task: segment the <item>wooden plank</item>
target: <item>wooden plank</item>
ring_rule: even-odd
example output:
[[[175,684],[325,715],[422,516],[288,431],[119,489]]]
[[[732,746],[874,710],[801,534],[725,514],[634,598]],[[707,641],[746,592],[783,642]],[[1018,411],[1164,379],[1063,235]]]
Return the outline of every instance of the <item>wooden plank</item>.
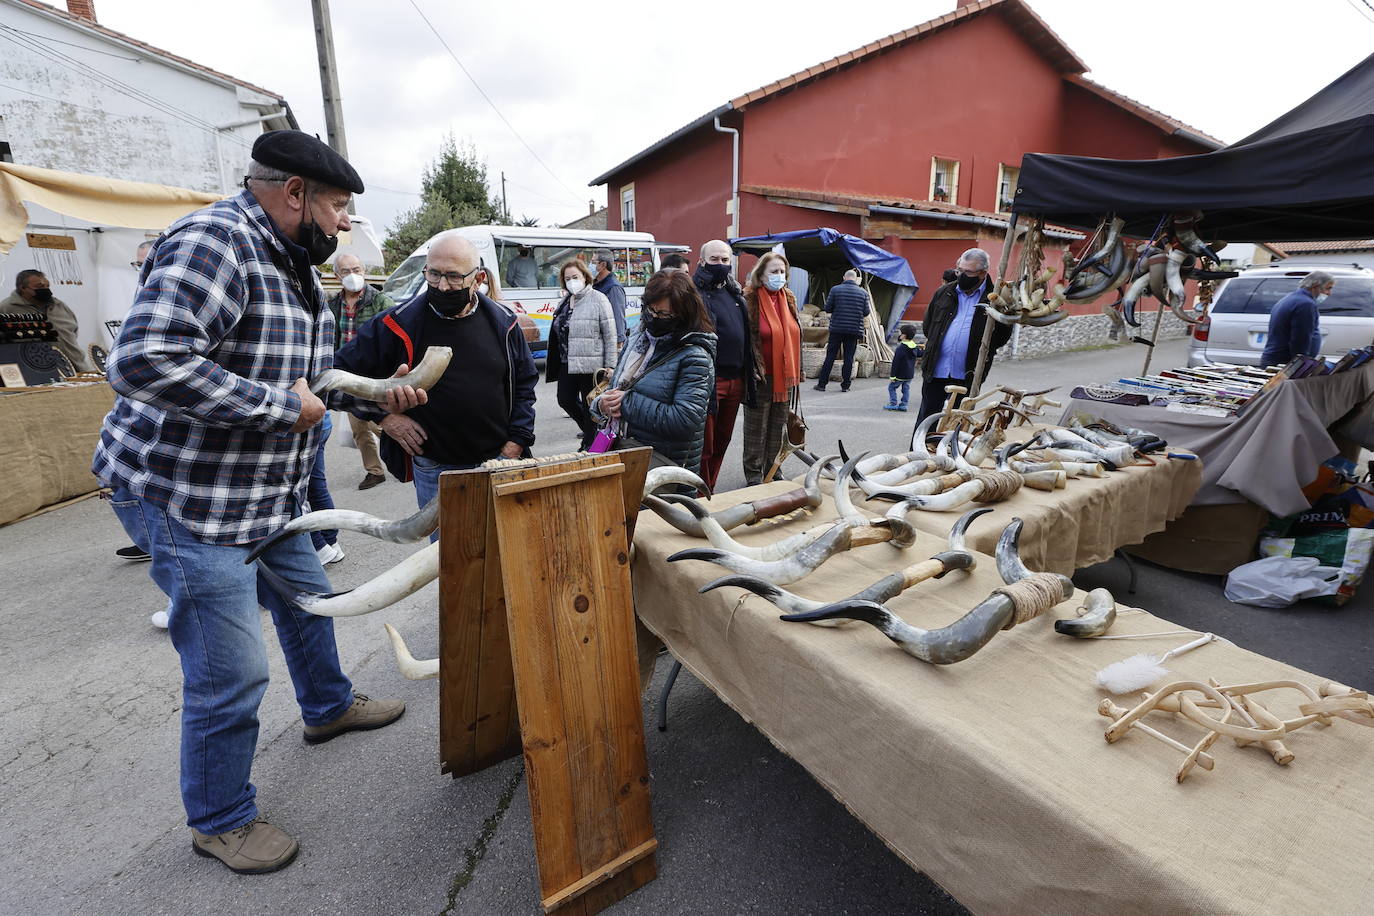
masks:
[[[648,447],[640,447],[616,452],[624,469],[622,480],[622,495],[626,516],[627,543],[633,543],[633,534],[642,498],[642,493],[652,454],[652,449]]]
[[[481,613],[482,629],[478,661],[478,691],[475,721],[476,741],[473,771],[478,770],[521,754],[521,740],[506,612],[502,565],[495,518],[494,499],[487,501],[486,552]]]
[[[488,484],[489,472],[477,470],[442,474],[439,481],[440,515],[440,770],[457,778],[481,768],[476,763],[477,738],[476,725],[481,666],[482,610],[488,538],[486,534],[491,496]]]
[[[541,899],[557,899],[566,912],[593,913],[653,877],[657,867],[651,855],[571,896],[564,892],[653,838],[635,651],[622,475],[566,477],[561,487],[499,491],[494,502],[502,554],[528,558],[521,570],[504,570],[512,651],[541,884]],[[622,464],[615,454],[577,462],[585,467]],[[493,473],[493,488],[509,481],[505,472]],[[549,477],[582,469],[559,464]]]
[[[572,897],[581,895],[592,888],[600,885],[639,861],[653,854],[657,848],[657,840],[651,839],[626,853],[575,883],[565,888],[550,898],[543,900],[541,904],[546,914],[569,902]]]
[[[493,484],[493,489],[498,496],[506,496],[531,490],[557,486],[585,479],[623,474],[624,469],[621,463],[577,470],[570,470],[542,477],[534,477],[502,483]]]

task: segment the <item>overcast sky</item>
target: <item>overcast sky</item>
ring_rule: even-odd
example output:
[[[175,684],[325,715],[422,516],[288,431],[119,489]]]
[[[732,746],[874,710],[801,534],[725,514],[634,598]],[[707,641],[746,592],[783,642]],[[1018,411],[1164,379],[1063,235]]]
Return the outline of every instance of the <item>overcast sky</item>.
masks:
[[[349,154],[368,187],[358,209],[382,227],[416,203],[421,171],[448,132],[473,143],[486,161],[494,190],[504,170],[511,212],[552,225],[586,214],[588,199],[604,204],[604,189],[588,189],[588,180],[738,94],[954,9],[954,0],[898,0],[894,2],[676,3],[456,2],[452,0],[414,0],[485,92],[538,156],[531,155],[482,97],[407,0],[331,0]],[[1030,0],[1030,5],[1089,66],[1091,78],[1227,142],[1241,138],[1293,106],[1363,59],[1374,46],[1374,10],[1366,0],[1313,0],[1284,4],[1238,0]],[[309,0],[237,0],[229,5],[167,0],[95,0],[102,24],[286,96],[304,130],[325,134]]]

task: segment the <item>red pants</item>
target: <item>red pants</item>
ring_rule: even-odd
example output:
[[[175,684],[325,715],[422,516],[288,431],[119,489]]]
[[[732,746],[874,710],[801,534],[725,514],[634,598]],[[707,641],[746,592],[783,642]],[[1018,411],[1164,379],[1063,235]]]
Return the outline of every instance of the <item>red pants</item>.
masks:
[[[730,379],[717,379],[715,388],[717,402],[716,413],[707,417],[704,433],[701,476],[714,491],[722,462],[731,440],[740,406],[745,392],[744,378]]]

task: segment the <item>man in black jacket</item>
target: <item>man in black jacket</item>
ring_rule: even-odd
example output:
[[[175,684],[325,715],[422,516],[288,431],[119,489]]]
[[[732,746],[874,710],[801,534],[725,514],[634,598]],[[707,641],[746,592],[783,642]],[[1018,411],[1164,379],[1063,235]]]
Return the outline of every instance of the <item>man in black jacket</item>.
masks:
[[[733,255],[729,245],[721,240],[712,240],[702,246],[700,261],[693,280],[713,320],[718,339],[715,357],[715,399],[706,419],[700,475],[714,489],[725,453],[730,443],[741,403],[752,401],[754,381],[753,350],[750,339],[746,305],[741,290],[731,275]]]
[[[926,338],[925,354],[922,363],[922,401],[916,424],[942,409],[947,397],[945,387],[951,385],[971,388],[987,317],[987,297],[993,285],[988,274],[989,256],[983,249],[973,248],[964,252],[958,263],[959,276],[954,282],[943,284],[934,294],[923,319],[923,331]],[[1011,327],[996,322],[993,327],[989,357],[983,373],[985,379],[994,353],[1010,339]]]
[[[850,391],[855,353],[864,333],[864,319],[872,308],[868,292],[860,284],[858,270],[850,269],[844,273],[842,282],[829,290],[823,309],[831,315],[826,355],[814,389],[825,392],[836,357],[843,351],[841,391]]]

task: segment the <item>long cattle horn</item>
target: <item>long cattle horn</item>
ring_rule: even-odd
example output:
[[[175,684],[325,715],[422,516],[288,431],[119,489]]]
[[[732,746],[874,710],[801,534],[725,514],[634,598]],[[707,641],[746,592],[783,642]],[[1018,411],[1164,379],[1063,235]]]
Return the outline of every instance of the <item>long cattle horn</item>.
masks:
[[[819,485],[819,478],[825,466],[838,456],[828,456],[813,463],[807,473],[803,487],[774,496],[726,508],[713,513],[711,517],[725,530],[788,513],[800,508],[814,509],[823,502],[823,493]],[[652,495],[645,495],[643,503],[677,530],[690,536],[702,538],[707,537],[699,521],[690,513],[679,506]]]
[[[846,600],[865,600],[882,603],[929,578],[939,578],[956,569],[973,570],[977,559],[966,547],[965,534],[973,520],[994,510],[981,507],[969,512],[959,518],[949,532],[947,549],[931,558],[884,577]],[[767,600],[782,610],[792,613],[805,613],[827,607],[832,603],[816,601],[798,596],[774,584],[751,575],[734,575],[720,578],[701,587],[701,594],[720,587],[733,586],[743,588]],[[848,620],[817,620],[816,624],[831,626],[848,623]]]
[[[997,548],[997,565],[1009,587],[995,591],[961,618],[941,629],[927,630],[907,623],[878,601],[847,599],[806,613],[783,615],[782,620],[813,623],[822,620],[845,618],[861,620],[874,626],[907,653],[920,660],[933,664],[952,664],[969,658],[990,641],[997,632],[1034,617],[1072,596],[1074,588],[1069,578],[1056,574],[1029,573],[1017,554],[1022,520],[1014,519],[1001,535]]]
[[[409,543],[421,540],[435,531],[439,523],[439,501],[437,496],[415,513],[398,520],[385,520],[369,514],[352,510],[334,509],[312,511],[294,519],[277,532],[257,544],[244,560],[245,564],[251,564],[264,552],[288,537],[303,532],[340,529],[355,531],[393,543]]]
[[[288,605],[318,616],[337,617],[359,616],[387,607],[419,590],[439,576],[439,543],[435,542],[418,551],[393,568],[358,587],[345,592],[324,594],[302,591],[271,569],[265,561],[259,561],[258,570],[270,586]]]
[[[448,347],[428,347],[419,362],[406,375],[394,375],[385,379],[371,379],[333,368],[324,371],[311,382],[310,389],[316,396],[332,390],[337,390],[354,396],[360,399],[381,403],[385,401],[389,391],[405,386],[428,390],[441,377],[452,359],[453,351]]]
[[[440,662],[439,658],[422,660],[418,660],[412,655],[400,633],[389,623],[384,626],[395,655],[398,668],[403,677],[412,680],[419,680],[437,678],[440,672]]]
[[[709,499],[712,494],[711,488],[702,478],[688,469],[680,466],[665,466],[651,469],[647,472],[642,492],[642,496],[647,496],[666,486],[673,485],[683,485],[692,486]]]
[[[787,557],[772,561],[751,560],[722,550],[706,548],[692,548],[680,551],[667,558],[672,562],[691,559],[710,561],[736,572],[755,576],[778,585],[789,584],[807,576],[831,557],[853,547],[888,542],[900,547],[910,546],[915,541],[915,530],[908,522],[885,517],[862,527],[853,527],[842,521],[833,525],[827,532]]]

